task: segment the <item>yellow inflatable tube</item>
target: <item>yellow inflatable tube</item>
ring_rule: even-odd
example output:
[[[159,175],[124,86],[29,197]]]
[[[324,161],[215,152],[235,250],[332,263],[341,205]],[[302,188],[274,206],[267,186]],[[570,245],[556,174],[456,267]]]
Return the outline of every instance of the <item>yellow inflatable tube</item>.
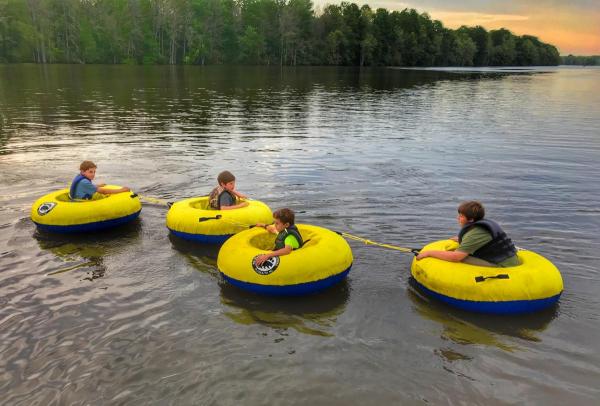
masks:
[[[95,193],[91,200],[80,200],[72,201],[69,197],[69,189],[64,189],[48,194],[38,199],[31,208],[31,218],[40,230],[61,233],[90,232],[117,226],[133,220],[138,217],[141,211],[141,203],[137,195],[128,192],[106,195]],[[106,188],[117,189],[122,187],[114,185],[107,185]]]
[[[352,252],[347,242],[335,232],[317,226],[298,224],[297,226],[305,243],[302,247],[287,255],[271,258],[258,268],[253,261],[256,256],[271,250],[274,245],[275,236],[261,228],[254,228],[239,233],[226,241],[219,251],[217,265],[225,280],[243,289],[263,294],[284,295],[299,295],[317,292],[342,280],[349,273],[353,260]]]
[[[464,310],[500,314],[512,314],[532,312],[551,306],[558,301],[563,290],[563,282],[560,272],[549,260],[534,252],[520,249],[517,254],[521,262],[519,266],[506,268],[477,266],[459,262],[450,262],[428,257],[419,261],[413,260],[411,268],[412,275],[419,287],[429,295],[446,303]],[[427,245],[420,251],[435,250],[455,250],[459,243],[451,240],[442,240]]]
[[[248,200],[249,206],[231,210],[215,210],[208,207],[208,196],[187,199],[174,203],[168,211],[166,219],[166,225],[173,234],[184,239],[203,243],[220,244],[226,241],[229,237],[257,223],[270,224],[273,220],[271,209],[265,203],[255,200]]]

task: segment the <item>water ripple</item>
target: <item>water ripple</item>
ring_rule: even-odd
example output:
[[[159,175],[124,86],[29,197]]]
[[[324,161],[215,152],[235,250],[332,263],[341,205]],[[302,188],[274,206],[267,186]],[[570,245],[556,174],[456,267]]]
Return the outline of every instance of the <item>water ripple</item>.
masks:
[[[517,403],[523,400],[588,403],[600,396],[596,383],[600,375],[596,339],[600,333],[598,210],[600,183],[597,177],[600,147],[600,69],[551,69],[545,73],[454,72],[309,68],[303,69],[98,66],[0,66],[0,192],[0,387],[6,404],[189,404],[342,403]],[[275,207],[295,208],[299,220],[405,247],[416,247],[456,233],[455,212],[460,200],[482,199],[490,216],[500,221],[517,244],[550,258],[562,272],[566,289],[557,307],[545,313],[515,318],[484,317],[455,311],[423,297],[410,288],[410,256],[351,241],[355,261],[348,280],[323,294],[296,300],[259,297],[238,291],[218,279],[215,250],[183,245],[168,237],[162,206],[145,206],[140,220],[133,225],[89,236],[58,236],[37,232],[29,220],[30,206],[40,195],[66,186],[83,158],[98,163],[98,180],[131,186],[142,194],[172,201],[209,192],[219,171],[226,169],[236,173],[238,189]]]

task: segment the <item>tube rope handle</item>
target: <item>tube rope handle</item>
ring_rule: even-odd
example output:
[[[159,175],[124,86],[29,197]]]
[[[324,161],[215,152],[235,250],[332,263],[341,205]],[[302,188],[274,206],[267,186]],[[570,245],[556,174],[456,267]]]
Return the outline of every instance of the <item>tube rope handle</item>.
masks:
[[[499,275],[485,277],[483,276],[479,276],[475,277],[475,281],[478,282],[476,283],[483,282],[488,279],[508,279],[510,278],[508,274],[497,274]]]
[[[213,220],[213,219],[217,220],[222,218],[222,214],[221,216],[220,214],[213,217],[201,217],[197,220],[200,222],[206,221],[209,220]]]
[[[254,226],[255,225],[250,225],[243,223],[230,219],[223,217],[223,215],[219,214],[212,217],[200,217],[197,221],[202,222],[209,220],[222,220],[225,222],[238,227],[249,228],[253,228]]]

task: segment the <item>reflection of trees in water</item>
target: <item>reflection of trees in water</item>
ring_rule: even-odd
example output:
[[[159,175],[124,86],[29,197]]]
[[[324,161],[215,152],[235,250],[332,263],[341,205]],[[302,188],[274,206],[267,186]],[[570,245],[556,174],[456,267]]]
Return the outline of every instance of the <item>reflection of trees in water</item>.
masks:
[[[496,315],[472,313],[453,308],[443,303],[430,298],[421,293],[413,278],[408,281],[412,288],[407,291],[419,314],[443,326],[441,338],[463,345],[478,344],[496,347],[506,351],[519,350],[514,344],[507,344],[503,341],[503,337],[513,337],[530,341],[540,341],[536,334],[544,331],[557,314],[557,306],[535,313],[519,315]],[[448,361],[459,359],[468,359],[470,358],[452,350],[442,349],[435,352]]]
[[[342,314],[349,299],[349,283],[345,280],[317,294],[297,297],[272,296],[260,295],[242,290],[225,282],[221,283],[221,301],[231,309],[224,314],[235,322],[246,325],[259,324],[273,328],[284,335],[285,330],[292,329],[305,334],[321,336],[332,336],[331,329],[335,324],[337,317]]]
[[[8,143],[9,137],[8,131],[4,131],[5,127],[8,127],[9,123],[7,122],[7,118],[4,113],[0,111],[0,155],[2,155],[6,154],[5,148]]]
[[[216,151],[209,140],[220,134],[230,134],[232,128],[239,128],[247,135],[253,134],[291,132],[307,127],[311,110],[316,103],[330,104],[346,94],[352,95],[359,93],[370,94],[378,90],[390,91],[433,83],[439,80],[465,80],[468,74],[458,75],[444,72],[326,67],[303,68],[239,67],[94,66],[35,66],[8,67],[5,75],[14,75],[16,79],[5,85],[6,106],[27,106],[27,113],[36,117],[35,122],[46,124],[42,135],[49,136],[57,127],[68,128],[82,136],[99,126],[127,133],[131,136],[119,138],[120,143],[136,142],[139,131],[152,134],[156,140],[171,142],[174,133],[204,154],[211,154]],[[33,137],[39,134],[41,129],[24,126],[18,130]],[[11,115],[22,118],[23,110],[15,108],[4,111],[7,121]],[[314,95],[321,95],[321,103],[314,100]],[[21,92],[24,86],[31,88],[30,92]]]
[[[139,218],[131,223],[111,229],[87,234],[56,234],[44,232],[37,230],[34,236],[42,250],[49,251],[64,262],[64,266],[47,273],[47,276],[54,276],[59,277],[63,274],[73,271],[84,271],[86,275],[81,280],[93,281],[104,276],[107,268],[104,264],[104,258],[116,249],[138,238],[140,223]]]

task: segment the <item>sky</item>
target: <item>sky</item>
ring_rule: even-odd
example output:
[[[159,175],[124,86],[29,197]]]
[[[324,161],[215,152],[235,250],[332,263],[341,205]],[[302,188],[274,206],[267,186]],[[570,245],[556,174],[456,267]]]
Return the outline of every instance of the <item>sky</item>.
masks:
[[[394,0],[347,0],[361,5],[368,4],[372,9],[385,8],[389,10],[402,10],[406,8],[414,8],[421,13],[426,12],[434,19],[441,20],[445,27],[456,29],[462,25],[474,26],[479,24],[488,30],[506,28],[517,35],[536,35],[541,41],[555,45],[558,49],[561,55],[600,55],[600,0],[445,0],[398,1]],[[342,0],[313,0],[314,6],[321,9],[327,4],[340,4]]]

